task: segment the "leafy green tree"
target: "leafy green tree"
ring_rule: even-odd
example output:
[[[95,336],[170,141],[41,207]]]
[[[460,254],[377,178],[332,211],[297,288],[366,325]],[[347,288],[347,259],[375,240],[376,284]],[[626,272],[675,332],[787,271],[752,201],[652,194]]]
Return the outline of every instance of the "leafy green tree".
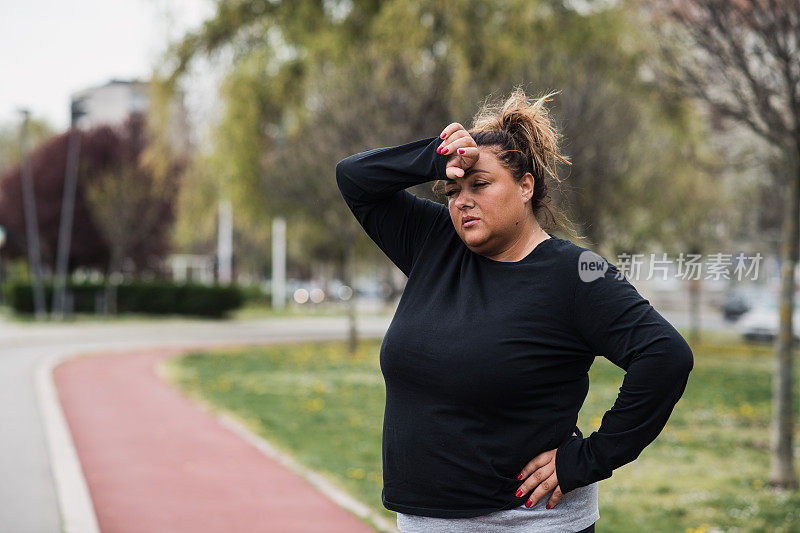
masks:
[[[555,105],[567,139],[566,151],[574,162],[555,196],[572,207],[590,244],[606,252],[629,251],[684,236],[685,226],[676,214],[684,210],[726,218],[730,212],[718,193],[698,194],[697,181],[704,183],[703,191],[717,191],[720,184],[691,160],[702,152],[703,130],[678,98],[663,94],[642,75],[650,49],[636,0],[623,0],[607,7],[578,12],[567,2],[551,0],[513,0],[475,3],[464,0],[414,2],[409,0],[334,2],[302,0],[290,2],[219,1],[216,14],[175,47],[168,80],[177,81],[195,56],[208,56],[224,51],[234,60],[221,92],[224,113],[214,132],[214,151],[205,157],[222,194],[234,198],[238,212],[253,219],[279,215],[301,217],[308,224],[318,223],[319,235],[342,244],[340,258],[351,257],[362,235],[340,201],[332,177],[335,162],[345,156],[372,147],[391,145],[434,134],[453,120],[467,125],[484,96],[500,97],[515,85],[523,85],[530,93],[561,90]],[[695,231],[695,239],[705,243],[711,237]],[[412,191],[430,197],[429,185]],[[670,188],[672,193],[654,197],[653,191]]]
[[[583,229],[591,243],[632,249],[666,236],[658,216],[649,217],[657,223],[645,223],[639,206],[652,204],[641,181],[666,182],[676,174],[673,165],[653,165],[654,159],[674,160],[671,154],[699,141],[699,136],[688,138],[683,133],[695,128],[654,94],[654,88],[639,77],[648,50],[634,1],[619,2],[616,7],[580,13],[557,1],[468,2],[464,1],[422,3],[397,0],[383,3],[353,2],[349,11],[330,3],[295,2],[291,5],[256,2],[219,2],[217,15],[176,47],[176,77],[196,54],[206,54],[232,47],[235,66],[223,88],[224,118],[216,132],[218,170],[242,200],[238,208],[263,215],[263,197],[257,195],[260,166],[257,156],[273,149],[281,136],[305,123],[319,124],[314,105],[320,86],[333,69],[363,60],[362,50],[372,49],[372,71],[354,81],[361,96],[378,90],[392,93],[385,98],[398,118],[393,127],[403,124],[408,134],[393,137],[400,140],[434,131],[451,120],[466,122],[482,97],[524,83],[535,93],[549,88],[562,90],[558,103],[573,162],[565,198],[573,201],[575,211],[585,222]],[[420,80],[425,84],[420,92],[408,87]],[[664,209],[664,217],[675,210]]]

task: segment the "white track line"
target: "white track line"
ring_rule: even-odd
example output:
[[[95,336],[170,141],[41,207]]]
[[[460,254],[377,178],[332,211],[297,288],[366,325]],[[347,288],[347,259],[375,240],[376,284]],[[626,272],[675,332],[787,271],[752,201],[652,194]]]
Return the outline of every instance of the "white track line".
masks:
[[[35,388],[44,428],[61,516],[62,529],[63,533],[100,533],[93,505],[88,488],[60,402],[53,378],[53,369],[60,363],[75,356],[71,353],[63,353],[44,357],[36,366],[35,377]]]

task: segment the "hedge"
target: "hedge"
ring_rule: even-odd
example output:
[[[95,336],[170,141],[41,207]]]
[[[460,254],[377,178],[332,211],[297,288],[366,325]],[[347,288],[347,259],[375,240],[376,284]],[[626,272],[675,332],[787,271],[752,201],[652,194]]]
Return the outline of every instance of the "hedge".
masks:
[[[192,283],[179,284],[161,281],[131,281],[117,285],[117,312],[168,315],[174,314],[221,318],[230,311],[241,307],[245,300],[246,292],[243,288],[233,285],[228,286],[214,285],[210,286]],[[83,283],[67,283],[67,291],[73,295],[73,312],[96,313],[96,300],[104,294],[106,287],[101,283],[85,282]],[[26,281],[9,281],[3,284],[4,302],[17,313],[25,314],[34,313],[33,291],[31,283]],[[44,286],[46,306],[49,311],[52,306],[52,282],[45,282]]]

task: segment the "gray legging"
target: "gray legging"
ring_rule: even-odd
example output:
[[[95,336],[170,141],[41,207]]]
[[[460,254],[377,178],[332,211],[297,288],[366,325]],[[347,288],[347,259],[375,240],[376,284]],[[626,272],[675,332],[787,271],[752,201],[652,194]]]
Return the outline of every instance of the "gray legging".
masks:
[[[599,519],[598,492],[598,481],[589,485],[577,488],[563,495],[557,506],[550,510],[546,510],[546,505],[552,492],[546,493],[531,509],[522,504],[517,507],[472,518],[451,518],[445,519],[397,513],[397,527],[403,533],[460,533],[466,531],[478,532],[499,531],[506,533],[525,533],[542,531],[563,533],[574,531],[578,533],[594,531],[593,523]],[[584,528],[577,530],[573,527]]]

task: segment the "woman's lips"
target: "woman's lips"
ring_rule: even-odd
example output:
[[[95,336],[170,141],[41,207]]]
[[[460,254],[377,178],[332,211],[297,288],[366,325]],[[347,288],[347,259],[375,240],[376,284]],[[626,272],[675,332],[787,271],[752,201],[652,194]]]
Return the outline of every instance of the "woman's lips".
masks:
[[[463,223],[462,226],[465,228],[471,227],[475,225],[479,222],[479,219],[472,219],[468,221]]]

